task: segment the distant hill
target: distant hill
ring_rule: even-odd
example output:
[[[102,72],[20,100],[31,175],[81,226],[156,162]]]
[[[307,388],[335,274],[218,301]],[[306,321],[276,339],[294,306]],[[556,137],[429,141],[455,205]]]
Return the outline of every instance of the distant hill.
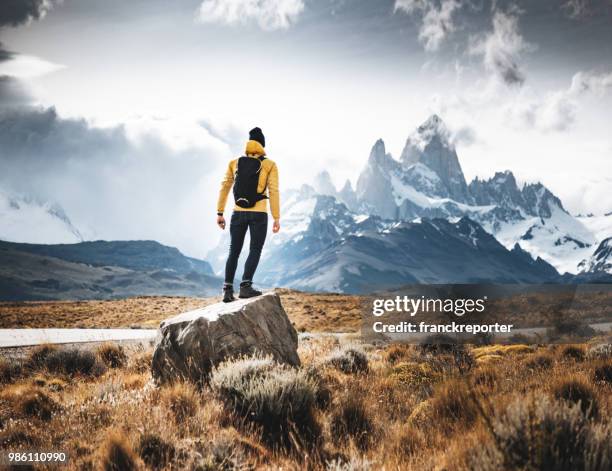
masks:
[[[14,243],[0,241],[0,300],[98,299],[106,299],[139,295],[170,295],[205,296],[217,293],[222,281],[213,275],[211,267],[207,262],[184,256],[177,248],[168,247],[153,241],[101,241],[51,245]]]

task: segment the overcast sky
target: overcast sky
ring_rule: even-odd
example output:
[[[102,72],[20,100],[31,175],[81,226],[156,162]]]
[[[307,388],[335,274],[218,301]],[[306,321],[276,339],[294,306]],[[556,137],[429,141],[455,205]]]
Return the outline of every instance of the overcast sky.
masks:
[[[369,0],[103,0],[4,0],[0,6],[0,130],[1,188],[59,201],[78,227],[102,238],[154,238],[201,257],[218,237],[213,222],[217,185],[227,161],[241,152],[248,129],[258,124],[265,131],[269,156],[280,164],[281,188],[297,187],[325,168],[339,187],[347,177],[354,183],[377,137],[397,159],[408,135],[433,112],[439,113],[453,133],[466,178],[491,176],[495,171],[512,169],[520,181],[541,181],[560,197],[570,212],[610,212],[612,142],[610,115],[612,98],[612,0],[545,0],[541,1]]]

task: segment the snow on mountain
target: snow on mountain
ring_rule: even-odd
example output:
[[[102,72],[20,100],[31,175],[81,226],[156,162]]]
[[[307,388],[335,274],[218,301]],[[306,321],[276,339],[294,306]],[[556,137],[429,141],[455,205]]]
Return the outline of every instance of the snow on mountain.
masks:
[[[601,242],[591,257],[580,265],[581,269],[581,273],[603,273],[612,274],[612,237],[609,237]]]
[[[460,202],[469,202],[469,196],[466,182],[454,146],[450,141],[450,134],[440,117],[434,114],[423,123],[407,140],[404,148],[400,157],[400,161],[405,170],[415,164],[420,163],[433,171],[441,181],[450,198]]]
[[[53,244],[60,243],[70,243],[81,242],[83,238],[80,232],[72,223],[61,207],[55,204],[47,202],[42,202],[26,197],[12,195],[0,190],[0,240],[16,242]]]
[[[517,242],[535,257],[542,257],[562,272],[577,273],[578,263],[591,253],[594,244],[601,240],[601,234],[596,234],[585,224],[567,213],[560,200],[541,183],[525,184],[520,189],[511,171],[497,172],[492,178],[483,180],[477,178],[467,185],[455,150],[449,138],[449,132],[440,117],[433,115],[408,138],[399,162],[386,152],[384,142],[380,139],[374,145],[367,163],[358,180],[357,188],[358,208],[387,219],[411,220],[422,217],[456,219],[466,216],[478,222],[510,250]]]

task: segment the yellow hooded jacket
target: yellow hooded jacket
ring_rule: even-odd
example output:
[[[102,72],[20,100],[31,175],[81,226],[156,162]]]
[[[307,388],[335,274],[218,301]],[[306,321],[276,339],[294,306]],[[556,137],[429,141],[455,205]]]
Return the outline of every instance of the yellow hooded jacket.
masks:
[[[274,219],[280,219],[280,206],[278,176],[278,170],[276,164],[271,160],[266,158],[262,163],[261,171],[260,171],[257,191],[262,194],[266,189],[270,202],[270,211]],[[238,159],[233,159],[229,164],[222,181],[218,199],[217,208],[217,213],[223,213],[227,202],[228,195],[233,185],[237,166]],[[245,153],[247,157],[257,158],[266,155],[264,148],[259,142],[253,140],[249,140],[246,145]],[[248,211],[263,212],[267,213],[267,199],[259,200],[252,208],[243,208],[238,206],[234,206],[234,211]]]

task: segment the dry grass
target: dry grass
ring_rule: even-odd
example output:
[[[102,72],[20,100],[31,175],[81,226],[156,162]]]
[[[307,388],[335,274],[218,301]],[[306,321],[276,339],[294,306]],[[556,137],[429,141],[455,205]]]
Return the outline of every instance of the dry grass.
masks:
[[[100,365],[102,348],[113,359],[118,350],[112,343],[85,354],[44,345],[21,360],[6,360],[0,364],[0,449],[62,449],[72,457],[66,469],[162,469],[365,470],[465,470],[536,469],[607,470],[612,459],[612,401],[609,357],[586,353],[580,361],[565,353],[565,347],[475,347],[355,346],[355,339],[315,336],[301,342],[299,352],[303,365],[298,369],[280,367],[268,359],[243,359],[220,366],[210,384],[198,388],[183,382],[157,388],[149,375],[151,351],[122,351],[128,357],[94,374],[83,374],[82,361],[71,361],[79,367],[56,368],[50,359],[92,359]],[[329,364],[327,357],[357,349],[366,359],[367,367],[346,373]],[[572,345],[576,349],[590,353],[595,347]],[[481,361],[494,356],[494,363]]]

